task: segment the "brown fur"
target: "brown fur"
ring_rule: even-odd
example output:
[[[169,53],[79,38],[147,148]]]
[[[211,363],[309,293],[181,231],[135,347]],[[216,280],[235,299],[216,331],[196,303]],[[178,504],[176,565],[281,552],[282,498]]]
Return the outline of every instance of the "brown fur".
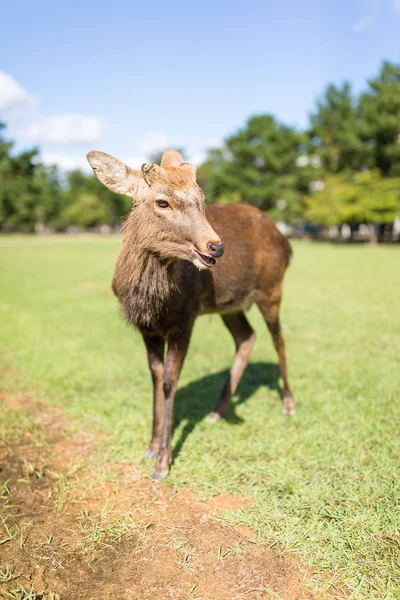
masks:
[[[294,404],[287,378],[284,344],[279,319],[283,277],[291,256],[291,247],[269,217],[256,208],[244,205],[213,205],[205,210],[203,193],[195,181],[195,169],[173,150],[167,150],[160,165],[143,165],[141,173],[134,172],[115,159],[101,153],[90,153],[89,160],[100,180],[113,190],[132,189],[133,206],[124,226],[122,246],[113,281],[113,288],[126,319],[141,330],[146,346],[153,383],[153,433],[147,457],[157,456],[155,479],[168,475],[171,458],[171,430],[174,398],[179,375],[187,350],[195,317],[205,313],[220,313],[235,341],[237,350],[232,368],[215,409],[209,416],[209,421],[216,421],[227,411],[231,395],[235,392],[255,341],[255,334],[243,313],[254,303],[258,304],[271,333],[278,355],[284,386],[284,414],[294,414]],[[225,246],[225,252],[210,271],[201,260],[213,257],[213,246],[220,244],[221,238]],[[168,208],[159,208],[156,202],[168,202]],[[165,341],[169,346],[164,358]]]

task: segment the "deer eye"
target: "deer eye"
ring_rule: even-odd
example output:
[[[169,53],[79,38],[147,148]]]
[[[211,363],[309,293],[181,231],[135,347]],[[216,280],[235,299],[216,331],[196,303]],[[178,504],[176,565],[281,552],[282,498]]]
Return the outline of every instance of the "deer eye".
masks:
[[[163,209],[170,208],[170,207],[169,203],[165,200],[163,199],[158,199],[160,200],[156,200],[156,204],[158,207]]]

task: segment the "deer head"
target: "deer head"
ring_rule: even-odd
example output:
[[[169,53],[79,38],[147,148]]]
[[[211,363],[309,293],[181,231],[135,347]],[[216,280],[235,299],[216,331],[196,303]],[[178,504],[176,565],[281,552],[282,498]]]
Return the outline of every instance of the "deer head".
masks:
[[[181,154],[171,148],[164,152],[160,166],[153,164],[143,164],[140,172],[134,170],[115,158],[102,152],[94,151],[88,153],[87,158],[97,178],[111,191],[131,197],[133,201],[132,216],[136,226],[135,234],[139,243],[149,251],[166,260],[182,259],[191,261],[198,269],[208,269],[214,266],[217,258],[223,255],[224,246],[206,218],[204,193],[196,182],[196,168],[191,164],[184,161]]]

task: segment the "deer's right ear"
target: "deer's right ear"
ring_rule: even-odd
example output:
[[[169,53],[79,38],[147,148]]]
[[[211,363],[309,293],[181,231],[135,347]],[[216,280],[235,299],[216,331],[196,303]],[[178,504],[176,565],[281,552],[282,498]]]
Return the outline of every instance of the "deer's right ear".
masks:
[[[105,153],[97,151],[92,151],[87,154],[87,158],[96,176],[107,188],[116,193],[130,196],[136,192],[138,186],[145,183],[144,182],[141,172],[135,171],[117,159]]]

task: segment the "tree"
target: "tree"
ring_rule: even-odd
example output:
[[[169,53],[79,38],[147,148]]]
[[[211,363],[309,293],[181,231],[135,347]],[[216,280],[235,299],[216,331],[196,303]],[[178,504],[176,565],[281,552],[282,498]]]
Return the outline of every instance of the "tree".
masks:
[[[306,136],[278,122],[271,115],[260,115],[250,118],[245,127],[226,140],[224,148],[210,153],[208,162],[201,169],[209,171],[209,180],[206,186],[207,195],[214,201],[236,201],[250,203],[262,209],[271,211],[276,217],[292,220],[297,213],[301,212],[301,200],[311,180],[313,168],[308,162],[306,166],[298,164],[299,155],[306,149]]]
[[[221,147],[209,151],[207,160],[197,169],[197,181],[204,191],[208,202],[246,202],[268,211],[273,218],[296,224],[302,222],[306,216],[321,224],[374,222],[382,224],[390,222],[399,213],[397,187],[400,175],[400,65],[384,62],[379,75],[368,83],[368,89],[358,98],[354,97],[349,84],[329,85],[318,102],[307,130],[300,132],[278,121],[271,115],[252,116],[245,125],[227,139]],[[102,185],[94,176],[77,171],[61,176],[57,168],[40,165],[37,149],[28,150],[19,154],[13,152],[14,144],[3,137],[4,125],[0,125],[0,227],[5,230],[16,228],[32,232],[38,223],[62,229],[71,224],[90,226],[104,223],[117,226],[132,206],[128,197],[115,194]],[[151,162],[160,163],[162,152],[157,152],[150,158]]]
[[[39,163],[34,171],[33,178],[33,184],[37,193],[37,201],[35,209],[33,213],[36,225],[40,225],[43,227],[47,225],[53,226],[58,229],[61,225],[60,216],[63,208],[64,196],[60,180],[60,176],[57,167],[53,166],[45,166]]]
[[[400,176],[400,65],[391,64],[385,61],[378,77],[369,82],[369,91],[362,94],[359,107],[360,121],[362,125],[360,135],[368,151],[368,161],[370,166],[379,168],[384,176]]]
[[[326,178],[324,189],[305,198],[308,218],[313,222],[324,226],[348,224],[353,228],[361,223],[382,225],[393,222],[396,217],[400,212],[400,178],[383,178],[378,170],[372,170],[357,173],[345,172],[335,175],[331,175]]]
[[[64,193],[64,204],[65,208],[62,213],[60,221],[64,226],[68,225],[91,226],[101,224],[107,224],[115,226],[120,224],[121,220],[129,211],[131,207],[131,199],[125,196],[113,193],[104,186],[92,175],[87,175],[78,170],[70,172],[67,176],[66,189]]]
[[[7,142],[1,135],[2,130],[5,129],[5,125],[0,122],[0,224],[9,228],[18,227],[28,231],[33,230],[36,216],[36,212],[38,197],[38,192],[33,179],[35,170],[37,166],[36,162],[38,154],[36,149],[23,152],[15,156],[11,154],[14,145],[13,142]]]
[[[67,174],[66,180],[59,172],[56,166],[45,166],[39,162],[39,154],[36,149],[26,151],[16,155],[12,153],[14,146],[13,142],[5,140],[2,135],[5,125],[0,123],[0,227],[5,230],[16,229],[33,232],[37,226],[51,225],[57,229],[62,229],[69,225],[91,226],[104,223],[116,226],[131,208],[131,200],[127,197],[115,194],[106,188],[92,175],[87,175],[79,171],[73,171]]]
[[[75,200],[65,208],[62,215],[62,219],[65,225],[68,224],[84,227],[90,227],[103,224],[111,224],[111,215],[108,206],[97,195],[85,192],[80,192]]]
[[[317,104],[317,111],[309,117],[311,125],[309,132],[311,142],[322,161],[322,168],[329,173],[336,173],[347,168],[358,170],[364,166],[368,152],[360,136],[361,124],[356,101],[353,99],[350,84],[345,82],[341,88],[332,84],[328,86],[324,94]]]

